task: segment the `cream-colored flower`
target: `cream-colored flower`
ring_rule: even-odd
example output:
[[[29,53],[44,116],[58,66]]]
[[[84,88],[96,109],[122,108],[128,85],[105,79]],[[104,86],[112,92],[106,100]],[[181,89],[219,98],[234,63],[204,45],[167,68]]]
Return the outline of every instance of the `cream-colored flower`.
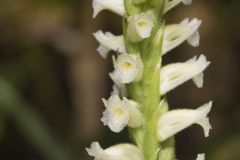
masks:
[[[210,103],[205,104],[198,108],[194,110],[192,109],[185,109],[173,110],[168,112],[164,114],[159,118],[158,125],[158,132],[157,130],[158,137],[160,141],[163,141],[177,133],[195,123],[200,125],[202,126],[204,131],[205,137],[209,137],[209,131],[211,128],[207,115],[210,111],[212,106],[212,102],[208,102]]]
[[[86,148],[87,151],[89,155],[95,157],[95,160],[133,160],[143,160],[143,157],[139,149],[134,145],[125,143],[112,146],[104,150],[105,149],[102,149],[98,142],[92,142],[90,148]]]
[[[140,80],[142,76],[143,70],[143,63],[139,55],[131,54],[122,54],[118,56],[116,60],[114,56],[113,55],[113,60],[116,73],[118,76],[119,81],[122,83],[129,83],[131,82]]]
[[[109,32],[104,33],[101,31],[97,31],[97,32],[93,34],[96,39],[100,44],[100,45],[97,50],[102,57],[105,58],[106,58],[108,53],[112,50],[122,53],[126,53],[126,51],[123,37],[122,35],[118,36],[116,36]]]
[[[197,47],[199,44],[200,37],[198,32],[198,28],[199,28],[201,24],[201,20],[195,19],[189,21],[189,19],[184,19],[180,24],[176,24],[168,25],[165,27],[163,45],[163,55],[175,48],[187,40],[189,44],[193,46],[193,47]]]
[[[151,34],[152,29],[154,24],[154,22],[156,18],[152,10],[147,12],[141,13],[137,15],[133,15],[129,17],[128,18],[128,37],[130,41],[134,42],[138,42],[145,38],[148,38]]]
[[[109,10],[119,15],[123,16],[125,13],[124,1],[122,0],[93,0],[92,6],[94,10],[93,17],[95,18],[99,12],[106,9],[107,10]]]
[[[109,73],[110,78],[113,80],[114,84],[112,88],[113,90],[111,93],[111,95],[117,95],[123,97],[127,97],[128,95],[127,89],[125,84],[120,82],[119,76],[117,75],[116,71],[112,71],[114,72]]]
[[[164,66],[161,70],[160,77],[160,93],[163,95],[180,85],[191,79],[193,79],[194,83],[198,86],[196,87],[202,87],[203,85],[203,74],[202,72],[209,66],[210,62],[205,59],[207,58],[203,55],[200,55],[200,57],[198,59],[195,57],[191,59],[184,63],[175,63]]]
[[[104,106],[105,104],[106,109],[103,113],[103,116],[101,120],[104,124],[104,125],[108,125],[109,128],[114,132],[120,132],[126,126],[133,127],[133,128],[141,126],[143,122],[142,117],[142,115],[137,107],[138,107],[137,103],[134,102],[127,99],[128,98],[123,98],[123,100],[122,100],[118,97],[120,96],[114,95],[107,99],[109,100],[103,99]]]
[[[203,152],[202,154],[198,154],[197,157],[197,159],[195,160],[205,160],[205,154]]]
[[[182,2],[182,3],[186,5],[190,5],[192,2],[192,0],[166,0],[165,4],[164,13],[168,12],[170,10]]]

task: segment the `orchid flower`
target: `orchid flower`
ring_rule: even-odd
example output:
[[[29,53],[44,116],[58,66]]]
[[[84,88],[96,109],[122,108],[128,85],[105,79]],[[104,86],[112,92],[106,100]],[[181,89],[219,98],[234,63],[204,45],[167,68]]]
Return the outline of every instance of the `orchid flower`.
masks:
[[[160,77],[160,92],[161,94],[165,94],[178,86],[191,79],[193,79],[194,82],[200,89],[203,85],[203,76],[202,72],[209,66],[210,62],[205,59],[207,58],[203,55],[199,55],[201,56],[197,59],[198,58],[194,57],[186,62],[184,63],[175,63],[164,66],[161,70]]]
[[[139,127],[141,126],[143,122],[142,115],[139,110],[138,108],[138,104],[136,102],[128,100],[127,98],[123,98],[123,100],[122,100],[116,95],[112,95],[108,100],[104,99],[102,99],[106,109],[103,113],[103,116],[101,120],[104,124],[105,125],[109,126],[110,129],[114,132],[120,132],[126,126],[135,127]]]
[[[116,36],[109,32],[106,32],[105,34],[101,31],[97,31],[97,32],[93,34],[96,39],[100,44],[100,45],[97,50],[102,57],[105,58],[107,57],[107,55],[111,50],[122,53],[126,53],[125,45],[124,44],[124,40],[122,35],[120,36]]]
[[[210,103],[205,104],[198,108],[194,110],[192,109],[185,109],[173,110],[168,112],[164,114],[159,118],[158,125],[158,137],[160,141],[163,141],[177,133],[182,130],[190,126],[195,123],[200,125],[202,126],[204,131],[205,137],[209,137],[209,131],[211,128],[207,115],[210,111],[212,106],[212,102],[208,102]]]
[[[135,146],[134,145],[125,143],[112,146],[104,150],[100,145],[98,142],[92,142],[90,148],[86,148],[87,151],[89,155],[95,157],[95,160],[133,160],[143,160],[142,154],[141,153],[139,149]]]
[[[143,64],[141,59],[139,55],[131,54],[122,54],[118,56],[116,60],[114,56],[113,57],[114,66],[117,76],[118,74],[118,78],[121,83],[129,83],[131,82],[140,80],[142,76],[143,70]]]

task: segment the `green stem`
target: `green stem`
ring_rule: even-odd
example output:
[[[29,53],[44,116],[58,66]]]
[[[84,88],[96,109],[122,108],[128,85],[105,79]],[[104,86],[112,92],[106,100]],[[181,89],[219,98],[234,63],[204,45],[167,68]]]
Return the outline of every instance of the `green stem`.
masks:
[[[146,10],[153,9],[156,16],[157,20],[154,25],[150,38],[146,39],[141,42],[137,43],[133,43],[128,40],[127,31],[127,23],[125,19],[123,19],[123,31],[126,49],[131,54],[136,54],[139,52],[142,60],[144,64],[144,70],[142,79],[138,82],[133,83],[128,85],[128,90],[130,98],[138,102],[141,106],[141,111],[143,115],[145,124],[140,128],[130,128],[129,131],[130,136],[137,145],[141,150],[143,154],[145,160],[174,160],[174,139],[172,138],[168,140],[163,143],[158,143],[157,130],[157,123],[159,118],[162,114],[168,110],[165,103],[161,103],[161,96],[159,92],[160,80],[160,74],[162,51],[162,47],[164,28],[164,23],[162,19],[165,4],[165,0],[147,0],[140,8],[132,3],[132,0],[124,0],[127,13],[128,16],[130,16]]]

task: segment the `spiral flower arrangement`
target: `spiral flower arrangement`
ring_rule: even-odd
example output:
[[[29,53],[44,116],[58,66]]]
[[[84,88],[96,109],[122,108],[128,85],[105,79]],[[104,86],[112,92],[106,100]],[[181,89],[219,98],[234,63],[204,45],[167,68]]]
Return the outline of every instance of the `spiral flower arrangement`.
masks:
[[[209,137],[209,131],[211,127],[208,116],[212,106],[211,101],[195,109],[185,109],[169,110],[168,104],[165,95],[180,85],[190,80],[200,89],[203,85],[203,71],[208,67],[210,63],[204,55],[196,56],[184,62],[174,63],[162,66],[162,60],[166,54],[186,41],[193,47],[199,46],[200,36],[198,30],[201,24],[201,20],[195,18],[191,20],[187,18],[183,20],[178,24],[165,25],[164,19],[164,15],[179,4],[190,5],[192,0],[93,0],[92,6],[94,11],[93,15],[94,19],[102,10],[109,10],[123,17],[122,25],[123,35],[115,35],[109,32],[104,32],[100,30],[93,34],[100,45],[97,49],[98,53],[105,59],[108,55],[111,50],[118,53],[112,56],[114,71],[108,74],[114,83],[111,95],[108,99],[102,99],[105,107],[101,120],[106,127],[107,125],[112,132],[120,132],[127,126],[132,143],[126,143],[119,144],[103,149],[98,142],[93,142],[90,147],[86,149],[89,155],[94,157],[97,160],[175,160],[175,156],[174,135],[193,124],[199,124],[203,129],[205,137]],[[205,160],[205,154],[197,154],[197,160]]]

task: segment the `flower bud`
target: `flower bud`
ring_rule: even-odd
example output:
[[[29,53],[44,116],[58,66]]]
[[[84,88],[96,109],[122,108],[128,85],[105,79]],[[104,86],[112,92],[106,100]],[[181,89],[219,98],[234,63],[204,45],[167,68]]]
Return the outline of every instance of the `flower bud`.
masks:
[[[163,141],[177,133],[195,123],[200,125],[202,126],[204,131],[205,137],[209,137],[209,131],[211,128],[211,126],[207,117],[207,115],[210,111],[212,106],[212,102],[208,102],[210,103],[205,104],[198,108],[194,110],[192,109],[183,109],[173,110],[166,113],[161,116],[158,121],[158,130],[157,134],[160,141]]]

